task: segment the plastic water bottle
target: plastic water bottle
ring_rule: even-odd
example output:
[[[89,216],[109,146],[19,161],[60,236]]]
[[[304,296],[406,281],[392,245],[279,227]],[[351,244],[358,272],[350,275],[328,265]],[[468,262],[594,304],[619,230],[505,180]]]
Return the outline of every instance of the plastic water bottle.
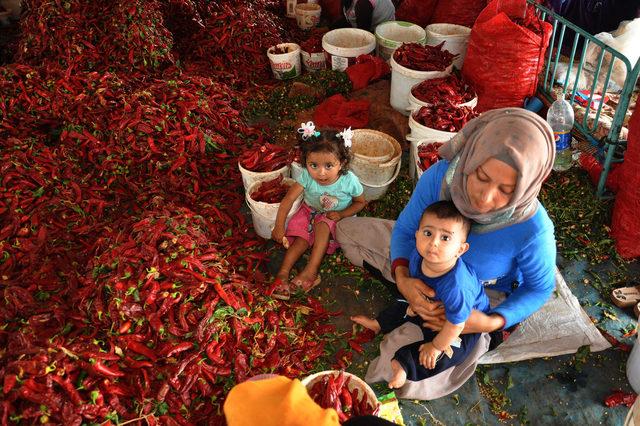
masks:
[[[556,146],[556,154],[553,166],[553,170],[560,171],[566,171],[571,167],[572,163],[571,132],[574,122],[574,112],[570,103],[563,99],[557,99],[550,107],[547,113],[547,121],[553,130]]]

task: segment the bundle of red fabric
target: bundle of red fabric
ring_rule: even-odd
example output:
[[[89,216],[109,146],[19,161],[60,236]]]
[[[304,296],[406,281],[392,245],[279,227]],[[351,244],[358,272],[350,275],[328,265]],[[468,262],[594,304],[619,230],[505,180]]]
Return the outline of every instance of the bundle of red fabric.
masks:
[[[354,100],[350,101],[340,94],[336,94],[328,98],[322,103],[316,107],[313,116],[314,123],[318,127],[347,128],[345,127],[359,128],[363,128],[367,126],[369,122],[369,110],[370,102],[367,100]]]
[[[355,65],[350,66],[345,70],[352,83],[353,90],[358,90],[366,87],[369,83],[381,78],[389,74],[390,70],[388,63],[381,58],[367,54],[357,56]]]

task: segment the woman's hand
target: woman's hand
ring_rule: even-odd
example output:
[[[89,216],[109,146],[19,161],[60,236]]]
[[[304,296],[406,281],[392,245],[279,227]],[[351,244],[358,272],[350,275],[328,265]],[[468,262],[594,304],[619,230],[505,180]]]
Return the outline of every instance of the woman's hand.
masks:
[[[406,267],[398,266],[395,271],[397,287],[410,305],[411,310],[426,320],[435,316],[444,318],[444,308],[440,302],[434,302],[428,299],[435,296],[434,290],[429,287],[421,280],[416,278],[412,278],[408,276],[408,270]]]
[[[327,218],[336,222],[342,219],[342,216],[340,212],[336,211],[330,211],[326,213],[326,216]]]

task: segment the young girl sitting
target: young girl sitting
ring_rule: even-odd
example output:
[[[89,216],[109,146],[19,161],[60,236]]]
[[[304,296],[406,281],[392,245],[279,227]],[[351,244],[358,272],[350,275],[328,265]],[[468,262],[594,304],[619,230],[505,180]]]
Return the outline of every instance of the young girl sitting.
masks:
[[[306,122],[298,131],[301,135],[301,162],[305,166],[300,177],[290,188],[280,205],[272,234],[273,239],[288,248],[274,282],[275,286],[274,297],[287,300],[291,292],[298,288],[308,291],[321,282],[318,272],[324,253],[332,254],[339,246],[335,239],[335,227],[337,222],[343,218],[353,216],[364,208],[365,204],[362,185],[357,177],[349,170],[351,138],[353,133],[350,128],[338,133],[326,131],[322,133],[316,131],[313,122]],[[290,272],[296,262],[311,245],[312,249],[307,265],[289,282]],[[300,209],[291,217],[285,233],[285,222],[294,202],[300,195],[304,194]]]

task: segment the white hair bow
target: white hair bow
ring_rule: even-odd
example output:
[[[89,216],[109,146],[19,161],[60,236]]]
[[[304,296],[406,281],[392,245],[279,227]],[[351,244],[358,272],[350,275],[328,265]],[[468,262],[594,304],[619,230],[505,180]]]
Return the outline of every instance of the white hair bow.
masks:
[[[337,134],[337,136],[342,138],[344,142],[345,147],[350,148],[351,148],[352,144],[352,140],[354,133],[350,126],[349,128],[345,129],[341,132]]]
[[[307,140],[308,138],[312,136],[316,137],[320,136],[320,132],[315,130],[315,124],[311,121],[309,121],[305,123],[301,123],[301,127],[296,131],[301,134],[303,140]]]

